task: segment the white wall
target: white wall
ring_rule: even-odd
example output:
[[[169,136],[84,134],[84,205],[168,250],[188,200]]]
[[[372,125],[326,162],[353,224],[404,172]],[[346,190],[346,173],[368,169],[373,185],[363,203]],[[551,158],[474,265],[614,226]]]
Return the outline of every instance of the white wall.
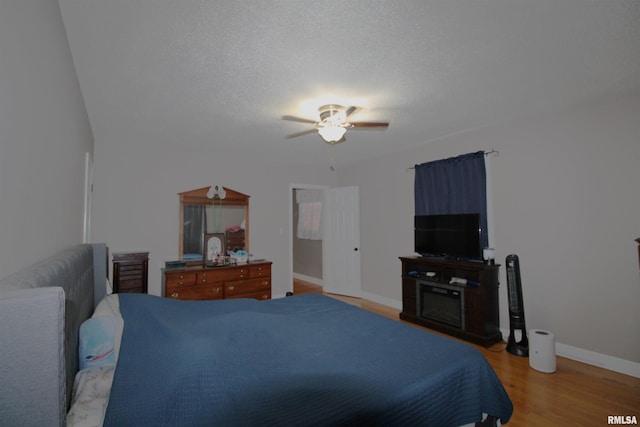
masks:
[[[3,0],[0,6],[0,277],[10,274],[65,247],[82,241],[84,182],[84,157],[86,152],[93,153],[93,139],[79,88],[57,2],[53,0]]]
[[[291,287],[290,281],[291,265],[289,254],[289,212],[290,184],[297,183],[331,185],[335,178],[328,168],[294,164],[280,164],[265,160],[263,156],[250,153],[224,152],[216,148],[214,141],[207,147],[196,150],[165,149],[163,141],[142,139],[135,141],[97,141],[94,170],[94,211],[92,236],[95,241],[105,241],[112,251],[146,250],[150,252],[149,275],[149,293],[161,295],[161,270],[166,260],[177,259],[179,234],[179,204],[178,193],[213,184],[218,184],[250,195],[250,252],[257,257],[272,261],[272,292],[274,297],[284,296]]]
[[[400,263],[396,257],[413,252],[413,171],[405,170],[415,164],[479,150],[497,149],[500,155],[490,159],[493,200],[495,245],[501,268],[500,308],[502,328],[509,328],[504,259],[510,253],[518,254],[520,260],[527,327],[551,330],[562,345],[638,363],[640,359],[640,309],[640,282],[636,238],[640,236],[640,166],[640,95],[619,97],[550,114],[486,128],[432,142],[412,149],[339,171],[338,185],[359,185],[362,214],[361,235],[363,292],[401,303]]]

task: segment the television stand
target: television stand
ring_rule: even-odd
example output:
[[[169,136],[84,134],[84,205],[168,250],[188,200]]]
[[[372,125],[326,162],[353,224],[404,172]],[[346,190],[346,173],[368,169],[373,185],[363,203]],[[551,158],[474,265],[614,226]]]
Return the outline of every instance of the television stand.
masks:
[[[483,263],[428,257],[400,257],[402,264],[402,311],[398,317],[404,320],[460,338],[486,347],[502,341],[502,335],[499,329],[498,282],[499,265],[487,265]],[[445,301],[442,296],[447,291],[450,295],[451,300]],[[469,284],[459,283],[465,281]]]

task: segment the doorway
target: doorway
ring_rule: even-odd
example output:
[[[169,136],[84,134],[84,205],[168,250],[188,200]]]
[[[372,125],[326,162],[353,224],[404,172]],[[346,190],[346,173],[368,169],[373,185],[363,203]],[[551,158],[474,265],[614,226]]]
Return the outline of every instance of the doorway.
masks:
[[[323,240],[317,240],[301,239],[297,237],[297,226],[299,214],[299,209],[297,201],[297,192],[300,190],[318,190],[323,191],[329,187],[324,186],[304,185],[300,184],[296,185],[291,184],[289,188],[289,207],[290,263],[292,271],[290,273],[290,291],[294,292],[294,281],[301,281],[310,285],[320,287],[320,292],[323,285]]]
[[[357,187],[329,188],[325,186],[295,185],[290,184],[289,205],[290,261],[291,268],[289,286],[289,291],[293,292],[294,277],[315,285],[322,286],[324,292],[355,297],[361,297],[361,282],[359,241],[359,200]],[[321,240],[311,241],[304,239],[297,240],[296,192],[305,189],[322,190],[322,225]],[[313,249],[309,249],[309,245],[315,245]],[[305,200],[308,195],[302,195]]]

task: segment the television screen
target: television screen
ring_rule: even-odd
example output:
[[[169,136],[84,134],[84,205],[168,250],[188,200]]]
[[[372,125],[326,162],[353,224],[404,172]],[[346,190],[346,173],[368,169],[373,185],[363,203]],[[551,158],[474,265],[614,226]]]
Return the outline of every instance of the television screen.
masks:
[[[415,251],[423,256],[445,257],[463,260],[482,260],[480,214],[449,214],[445,215],[415,215]]]

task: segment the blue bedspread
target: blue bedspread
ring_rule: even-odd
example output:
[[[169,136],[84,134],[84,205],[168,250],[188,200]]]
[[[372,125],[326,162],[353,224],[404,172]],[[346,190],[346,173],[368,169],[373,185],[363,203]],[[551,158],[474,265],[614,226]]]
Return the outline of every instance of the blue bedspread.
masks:
[[[456,426],[480,420],[482,413],[496,415],[505,424],[512,414],[512,403],[486,359],[471,346],[394,321],[322,295],[308,294],[267,301],[243,299],[214,301],[181,301],[140,294],[119,294],[120,306],[125,323],[120,353],[104,424],[110,426],[350,426],[358,425]]]

